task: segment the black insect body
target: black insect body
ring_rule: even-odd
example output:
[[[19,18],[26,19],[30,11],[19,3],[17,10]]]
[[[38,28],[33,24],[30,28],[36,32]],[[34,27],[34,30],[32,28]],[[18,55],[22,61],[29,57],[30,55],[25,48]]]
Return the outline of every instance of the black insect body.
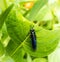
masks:
[[[32,42],[32,46],[33,50],[36,50],[36,37],[35,30],[33,29],[31,29],[30,32]]]

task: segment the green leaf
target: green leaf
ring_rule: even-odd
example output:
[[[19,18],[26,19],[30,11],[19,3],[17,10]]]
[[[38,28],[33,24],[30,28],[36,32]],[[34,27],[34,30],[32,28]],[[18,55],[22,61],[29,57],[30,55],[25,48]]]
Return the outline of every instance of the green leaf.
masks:
[[[12,40],[13,40],[18,44],[19,44],[24,41],[30,30],[31,26],[33,23],[31,23],[21,15],[18,11],[19,10],[15,10],[13,11],[12,9],[12,11],[9,15],[6,20],[7,31]]]
[[[15,62],[11,57],[7,56],[5,56],[2,60],[2,62]]]
[[[3,45],[0,40],[0,56],[2,56],[5,52],[5,50]]]
[[[42,7],[46,4],[48,0],[38,0],[34,5],[30,12],[29,11],[29,16],[26,17],[30,20],[35,20],[35,18],[39,12]]]
[[[2,36],[2,31],[0,29],[0,41]]]
[[[23,51],[22,48],[19,48],[18,50],[17,49],[19,45],[15,43],[17,43],[11,40],[10,40],[9,44],[7,45],[7,47],[6,47],[6,52],[15,62],[23,62]],[[17,50],[17,51],[16,50]]]
[[[32,61],[34,62],[48,62],[46,58],[37,58]]]
[[[11,10],[13,6],[13,4],[7,8],[0,16],[0,29],[1,29],[7,16]]]
[[[38,21],[42,21],[46,15],[48,13],[49,13],[50,10],[49,9],[47,5],[44,6],[44,7],[40,9],[37,15],[36,14],[34,20]]]
[[[6,50],[9,55],[13,57],[16,57],[16,59],[18,59],[19,60],[19,62],[22,60],[20,59],[21,57],[20,57],[21,55],[19,55],[21,52],[19,52],[20,48],[21,48],[23,43],[25,42],[26,40],[25,40],[27,35],[28,35],[29,32],[31,27],[31,26],[33,23],[30,23],[29,21],[23,17],[19,12],[18,10],[16,10],[15,9],[11,11],[11,13],[8,16],[6,20],[7,31],[12,40],[12,41],[9,42],[8,46],[6,47]],[[17,56],[14,55],[16,54]],[[17,60],[16,61],[17,62]],[[19,53],[19,54],[18,53]]]
[[[28,38],[26,42],[25,42],[23,46],[25,51],[29,53],[31,56],[38,57],[43,57],[48,55],[54,51],[58,43],[59,35],[60,37],[59,31],[52,31],[46,30],[40,27],[36,26],[35,28],[36,34],[37,43],[37,47],[36,51],[33,50],[31,41],[30,37]]]
[[[18,50],[12,57],[15,61],[16,62],[23,62],[23,57],[22,48],[19,48]]]
[[[60,48],[58,47],[53,53],[48,56],[48,61],[51,62],[60,62]]]
[[[4,24],[2,28],[2,34],[1,41],[4,42],[4,41],[8,36],[8,34],[6,29],[6,25]]]
[[[27,62],[32,62],[32,59],[28,53],[27,58]]]
[[[15,41],[10,40],[6,48],[6,51],[11,57],[14,51],[15,51],[18,46],[18,44],[16,43],[13,42]]]
[[[7,9],[5,7],[4,0],[0,0],[0,8],[3,10]]]
[[[52,52],[53,52],[56,47],[58,43],[58,39],[60,35],[58,31],[49,31],[42,28],[38,26],[35,26],[34,24],[26,19],[21,15],[22,14],[18,12],[18,9],[17,11],[15,10],[13,11],[9,14],[9,15],[6,20],[7,32],[8,30],[9,35],[13,41],[14,43],[18,45],[15,49],[13,53],[12,51],[12,57],[16,52],[17,54],[17,52],[19,49],[20,48],[23,46],[26,52],[28,52],[31,56],[38,57],[42,57],[46,56]],[[37,48],[35,52],[33,51],[32,47],[31,40],[28,34],[30,32],[31,26],[33,26],[34,25],[35,27],[34,28],[36,32],[37,40]],[[13,47],[13,42],[12,45]],[[10,51],[9,49],[8,51]],[[28,35],[28,36],[27,37],[27,35]],[[52,48],[52,46],[53,46],[53,47]]]

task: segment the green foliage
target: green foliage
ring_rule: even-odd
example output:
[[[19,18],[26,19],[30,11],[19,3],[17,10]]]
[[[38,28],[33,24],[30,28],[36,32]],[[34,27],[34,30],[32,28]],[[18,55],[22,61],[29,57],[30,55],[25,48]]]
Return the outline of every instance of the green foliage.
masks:
[[[46,58],[37,58],[32,61],[34,62],[48,62]]]
[[[49,59],[48,55],[50,55],[56,48],[58,44],[60,37],[59,39],[60,35],[60,27],[58,30],[54,30],[54,26],[55,22],[57,20],[58,21],[57,17],[56,17],[54,11],[52,15],[52,10],[49,5],[47,5],[48,0],[43,1],[45,0],[40,1],[42,0],[22,0],[18,1],[20,0],[15,1],[17,0],[9,0],[6,2],[5,0],[4,3],[5,7],[9,7],[2,13],[1,12],[0,19],[0,55],[2,59],[1,59],[2,61],[0,62],[48,62],[48,61],[52,62],[54,60],[50,61],[51,57],[53,57],[54,53]],[[30,36],[30,30],[33,26],[34,29],[36,34],[36,39],[37,49],[34,51],[32,47],[32,42]],[[33,1],[35,3],[31,10],[30,9],[28,10],[24,10],[23,14],[21,11],[23,11],[24,5],[22,4],[23,3],[28,2],[27,3],[29,2],[27,1]],[[52,18],[50,20],[49,17],[50,13]],[[3,10],[3,9],[2,5],[0,8]],[[11,5],[9,4],[14,3],[14,6],[13,4]],[[48,16],[47,18],[46,15]],[[21,5],[20,7],[20,3]],[[48,13],[48,15],[46,14]],[[56,19],[55,21],[55,17]],[[20,2],[21,2],[23,2],[21,3]],[[25,14],[26,13],[28,14]]]
[[[5,50],[2,43],[1,42],[0,40],[0,58],[5,52]]]
[[[0,29],[1,29],[6,18],[13,6],[13,4],[7,8],[0,16]]]
[[[17,43],[11,40],[10,41],[6,48],[6,52],[8,55],[12,57],[15,62],[21,62],[22,61],[23,62],[23,51],[21,47],[20,49],[18,44],[15,44]],[[18,50],[18,48],[19,48],[19,49]]]
[[[5,7],[4,0],[0,0],[0,9],[5,10],[6,8]]]
[[[54,51],[54,50],[56,47],[58,43],[59,36],[60,36],[58,32],[59,31],[49,31],[44,29],[40,27],[37,27],[36,25],[35,29],[37,38],[37,50],[35,51],[33,51],[31,43],[31,39],[29,38],[24,44],[24,46],[23,46],[27,53],[28,51],[30,54],[31,55],[35,57],[42,57],[46,56],[53,51]]]
[[[28,19],[32,21],[33,20],[34,22],[35,18],[39,12],[42,7],[46,4],[48,0],[43,1],[45,0],[40,1],[42,0],[38,0],[34,5],[30,12],[29,11],[29,16],[27,16]]]
[[[12,58],[8,56],[5,56],[2,60],[2,62],[14,62]]]
[[[31,56],[36,57],[42,57],[46,56],[52,52],[52,50],[53,52],[56,47],[58,43],[59,35],[60,37],[59,33],[60,29],[59,31],[51,31],[44,29],[43,28],[36,25],[24,18],[21,14],[21,12],[20,14],[18,10],[18,13],[16,10],[12,10],[12,11],[9,15],[6,20],[7,32],[8,30],[9,35],[13,41],[11,44],[11,40],[7,47],[7,51],[10,55],[11,53],[11,57],[12,56],[17,53],[19,49],[23,46],[25,51],[31,55]],[[36,31],[37,41],[37,50],[34,52],[32,48],[31,41],[29,34],[30,30],[33,25],[34,25],[35,33]],[[15,45],[16,43],[16,47],[13,47],[13,43]],[[54,45],[53,46],[53,47],[50,46]],[[11,45],[11,49],[10,47]]]
[[[48,56],[48,58],[49,62],[60,62],[60,47],[57,47],[55,51]]]
[[[17,10],[15,11],[12,11],[7,18],[6,21],[7,30],[12,39],[16,42],[18,43],[16,44],[18,44],[24,41],[30,30],[31,26],[33,23],[31,23],[27,20],[20,14],[19,13]],[[16,12],[17,11],[17,14]],[[12,20],[12,21],[11,22],[11,20]],[[22,29],[22,27],[23,27],[23,28]]]

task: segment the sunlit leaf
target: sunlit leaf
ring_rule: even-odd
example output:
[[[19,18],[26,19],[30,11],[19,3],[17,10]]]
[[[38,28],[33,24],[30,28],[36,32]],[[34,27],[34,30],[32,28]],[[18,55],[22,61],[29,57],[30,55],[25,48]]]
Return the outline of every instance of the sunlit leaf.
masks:
[[[1,41],[4,42],[4,41],[8,36],[8,34],[6,29],[6,25],[4,24],[2,28],[2,34]]]
[[[6,9],[5,5],[4,0],[0,0],[0,7],[3,11],[4,10]]]
[[[60,35],[59,36],[59,31],[49,31],[44,29],[40,27],[40,28],[36,26],[35,28],[37,39],[37,47],[36,51],[33,50],[31,42],[31,39],[29,37],[28,39],[24,44],[24,48],[26,51],[27,52],[32,56],[37,57],[43,57],[48,55],[55,50],[56,46],[57,46],[59,37]]]
[[[27,60],[27,62],[32,62],[32,59],[28,53]]]
[[[60,62],[60,48],[57,48],[53,53],[48,56],[48,61],[51,62]]]
[[[45,14],[49,13],[49,9],[47,5],[46,5],[41,9],[40,9],[37,15],[36,15],[34,20],[39,21],[43,20],[43,18],[47,15]]]
[[[35,52],[33,51],[30,37],[27,36],[30,31],[31,27],[33,23],[27,20],[19,12],[17,12],[16,11],[14,12],[14,11],[12,13],[10,13],[6,21],[7,31],[8,31],[9,35],[14,42],[16,44],[20,45],[16,49],[14,53],[12,53],[14,55],[22,45],[22,44],[26,52],[28,52],[31,56],[34,56],[34,57],[43,57],[46,56],[51,53],[52,51],[54,51],[55,48],[55,49],[58,43],[58,40],[60,35],[58,31],[50,31],[44,29],[38,26],[36,26],[34,28],[36,32],[36,36],[37,36],[37,48]],[[10,16],[10,15],[12,15]],[[52,46],[53,45],[53,47]],[[16,12],[16,13],[15,12]]]
[[[11,57],[7,56],[5,56],[2,60],[2,62],[15,62]]]
[[[26,17],[30,20],[35,20],[35,18],[39,12],[42,7],[47,3],[47,0],[38,0],[34,5],[30,12],[29,11],[29,16]]]
[[[34,62],[48,62],[46,58],[37,58],[32,61]]]

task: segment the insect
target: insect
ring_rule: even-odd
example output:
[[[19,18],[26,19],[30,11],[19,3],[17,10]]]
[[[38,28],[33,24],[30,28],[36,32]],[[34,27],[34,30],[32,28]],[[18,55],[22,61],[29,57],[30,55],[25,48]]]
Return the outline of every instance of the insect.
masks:
[[[32,29],[30,29],[30,34],[32,42],[32,46],[33,50],[36,50],[36,36],[35,31],[32,27]]]

